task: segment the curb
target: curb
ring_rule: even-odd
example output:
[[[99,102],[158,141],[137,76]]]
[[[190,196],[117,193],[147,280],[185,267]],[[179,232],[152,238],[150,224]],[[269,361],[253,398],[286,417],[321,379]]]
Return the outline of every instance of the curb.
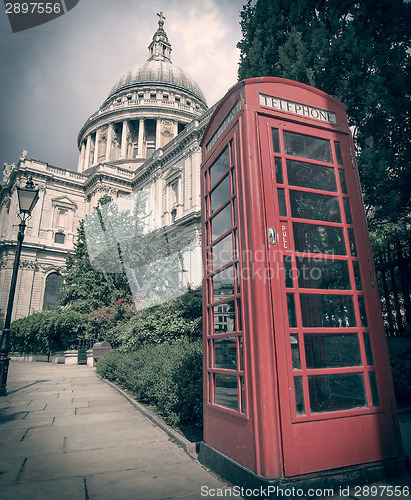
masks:
[[[96,373],[96,376],[100,378],[100,379],[118,392],[142,414],[147,418],[155,425],[161,429],[185,451],[188,455],[197,460],[197,454],[196,452],[197,444],[190,441],[169,426],[159,417],[153,414],[145,407],[124,391],[123,389],[119,388],[116,384],[105,379]]]

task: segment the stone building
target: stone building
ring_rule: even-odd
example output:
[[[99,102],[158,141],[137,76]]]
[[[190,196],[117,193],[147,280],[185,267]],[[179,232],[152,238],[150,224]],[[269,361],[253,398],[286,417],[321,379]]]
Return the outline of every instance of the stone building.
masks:
[[[158,27],[149,46],[149,57],[146,62],[132,66],[117,79],[103,104],[85,123],[78,134],[79,161],[77,171],[64,169],[29,157],[27,151],[23,152],[17,164],[5,164],[3,182],[0,194],[0,324],[4,321],[11,279],[19,220],[17,216],[18,205],[16,185],[24,184],[29,175],[39,188],[39,199],[27,224],[21,257],[12,319],[17,319],[48,308],[58,300],[67,253],[72,251],[78,225],[93,209],[104,193],[117,200],[144,189],[150,192],[169,238],[199,242],[184,254],[185,281],[195,286],[201,282],[200,213],[200,175],[201,153],[199,142],[211,114],[201,89],[188,73],[171,62],[171,46],[164,28],[163,16],[160,12]]]

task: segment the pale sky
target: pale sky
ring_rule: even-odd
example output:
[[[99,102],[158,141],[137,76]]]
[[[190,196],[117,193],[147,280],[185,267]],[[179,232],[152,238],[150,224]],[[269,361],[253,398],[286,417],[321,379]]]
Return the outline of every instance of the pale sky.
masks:
[[[239,58],[239,50],[235,47],[241,36],[239,13],[247,0],[80,0],[79,4],[60,18],[34,28],[13,34],[3,8],[0,14],[0,180],[2,176],[3,162],[17,163],[23,149],[28,150],[28,157],[73,170],[78,167],[77,134],[87,118],[99,108],[119,75],[129,67],[147,60],[149,44],[158,26],[158,12],[162,11],[166,17],[164,27],[172,47],[172,62],[187,71],[200,85],[210,106],[223,96],[230,87],[236,83]]]

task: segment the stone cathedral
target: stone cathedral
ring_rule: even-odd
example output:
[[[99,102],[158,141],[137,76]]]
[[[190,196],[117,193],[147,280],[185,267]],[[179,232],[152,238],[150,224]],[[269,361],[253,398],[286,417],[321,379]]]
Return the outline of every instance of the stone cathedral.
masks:
[[[21,257],[12,320],[49,308],[58,301],[67,252],[73,251],[79,222],[89,214],[103,195],[108,194],[114,201],[142,190],[149,190],[169,236],[199,242],[184,257],[185,280],[193,286],[200,285],[202,274],[200,236],[200,175],[201,153],[199,142],[211,114],[202,91],[189,74],[171,62],[172,48],[164,28],[164,17],[160,12],[158,27],[149,46],[149,56],[146,62],[132,66],[118,77],[101,106],[83,125],[78,135],[79,158],[77,171],[64,169],[29,157],[29,153],[24,150],[17,164],[4,164],[3,185],[0,194],[0,328],[5,318],[19,223],[16,185],[23,184],[30,175],[39,189],[39,199],[28,222]]]

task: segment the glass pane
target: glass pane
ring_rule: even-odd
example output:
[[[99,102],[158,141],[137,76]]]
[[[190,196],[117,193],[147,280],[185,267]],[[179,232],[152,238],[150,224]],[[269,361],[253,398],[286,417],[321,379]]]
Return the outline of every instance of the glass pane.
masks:
[[[351,327],[356,326],[356,322],[355,318],[353,300],[351,296],[341,295],[305,294],[301,294],[300,297],[303,327]]]
[[[279,133],[278,129],[274,128],[272,128],[272,132],[273,146],[274,153],[279,153],[281,152],[280,148]]]
[[[361,325],[364,327],[368,327],[368,321],[367,317],[365,304],[365,300],[363,296],[358,296],[359,309],[360,313],[361,321]]]
[[[277,157],[275,159],[275,164],[276,182],[282,184],[283,184],[283,177],[282,166],[282,162],[281,158]]]
[[[295,305],[295,301],[294,294],[287,294],[287,302],[288,312],[289,326],[290,328],[295,327],[297,326],[296,317]]]
[[[287,166],[288,184],[303,187],[328,191],[337,191],[334,168],[292,160],[287,160],[286,164]]]
[[[227,236],[213,246],[212,249],[213,269],[215,270],[232,261],[233,259],[233,237],[231,232]]]
[[[341,218],[338,198],[333,196],[325,195],[314,193],[290,190],[290,194],[291,212],[293,217],[308,219],[320,220],[332,222],[341,222]]]
[[[233,165],[234,163],[234,147],[233,140],[231,140],[230,143],[230,165]]]
[[[217,368],[229,369],[236,370],[237,366],[237,344],[236,337],[224,337],[226,338],[214,339],[214,367]]]
[[[347,224],[352,224],[352,217],[351,213],[349,200],[348,198],[344,198],[343,201],[344,208],[346,219]]]
[[[285,280],[286,287],[291,288],[293,288],[292,262],[291,257],[291,256],[284,256],[283,259],[284,266]]]
[[[216,274],[212,277],[212,281],[214,294],[214,301],[218,300],[233,294],[234,292],[234,270],[232,266]]]
[[[365,333],[363,334],[367,363],[370,367],[374,365],[374,361],[373,357],[371,344],[370,335],[369,333]]]
[[[369,372],[370,384],[372,399],[373,406],[376,407],[380,406],[380,401],[378,391],[378,387],[375,372]]]
[[[285,194],[284,189],[280,188],[279,187],[277,191],[278,195],[279,213],[280,216],[287,216],[286,209]]]
[[[210,168],[210,185],[213,186],[222,176],[226,171],[229,167],[229,157],[228,146],[222,153]]]
[[[354,274],[356,289],[358,290],[362,290],[362,284],[360,271],[359,262],[355,261],[353,261],[353,266]]]
[[[237,326],[236,331],[241,331],[242,329],[242,312],[241,299],[238,299],[237,302],[237,314],[236,321],[238,322]]]
[[[214,331],[216,334],[229,332],[236,331],[235,316],[235,301],[231,301],[213,307],[214,325]]]
[[[214,402],[219,405],[236,410],[238,410],[238,397],[237,376],[232,375],[220,374],[215,374],[214,377],[215,384],[214,397]]]
[[[345,174],[344,170],[340,169],[339,168],[339,172],[341,188],[343,194],[348,194],[347,186],[346,181]]]
[[[295,133],[295,132],[284,131],[284,135],[285,151],[287,155],[297,156],[299,157],[321,161],[332,163],[332,157],[330,141],[329,140],[307,135]]]
[[[244,359],[243,338],[241,335],[238,339],[239,343],[239,355],[240,365],[239,369],[242,371],[244,370]]]
[[[357,334],[341,334],[319,333],[317,334],[304,334],[304,340],[307,368],[313,369],[354,366],[362,366]]]
[[[212,367],[212,342],[210,339],[207,343],[207,367],[210,368]]]
[[[296,334],[292,334],[294,335],[290,335],[291,350],[292,362],[293,369],[301,369],[300,356],[298,335]]]
[[[228,175],[214,190],[211,194],[211,211],[214,212],[230,199],[231,196],[230,191],[230,179]]]
[[[366,407],[367,405],[364,387],[364,378],[362,373],[351,373],[347,374],[313,375],[308,377],[311,411],[314,413],[345,410]]]
[[[300,223],[293,223],[295,250],[298,252],[320,253],[327,254],[346,255],[346,251],[344,242],[343,229],[330,226],[326,226]]]
[[[295,392],[296,410],[297,415],[301,415],[305,414],[304,401],[303,387],[302,378],[301,376],[297,377],[294,377],[294,388]]]
[[[234,237],[235,247],[233,253],[234,259],[236,258],[238,259],[240,254],[238,238],[238,232],[236,229],[234,232]]]
[[[234,220],[234,225],[237,225],[237,205],[236,198],[234,198],[233,201]]]
[[[240,377],[241,393],[241,410],[240,408],[241,413],[246,413],[246,403],[245,388],[244,377]]]
[[[342,154],[341,149],[341,147],[340,143],[336,141],[334,144],[335,146],[336,156],[336,160],[338,165],[343,165]]]
[[[357,256],[356,245],[355,243],[354,230],[350,228],[348,229],[347,229],[350,246],[351,255],[353,256]]]
[[[212,236],[212,240],[216,239],[232,227],[231,204],[228,204],[225,208],[214,217],[211,221]]]
[[[235,194],[236,192],[236,178],[235,169],[233,169],[231,170],[232,178],[232,193]]]
[[[346,290],[351,288],[350,285],[348,267],[348,262],[339,260],[296,257],[298,281],[300,288],[329,289],[341,289]]]

